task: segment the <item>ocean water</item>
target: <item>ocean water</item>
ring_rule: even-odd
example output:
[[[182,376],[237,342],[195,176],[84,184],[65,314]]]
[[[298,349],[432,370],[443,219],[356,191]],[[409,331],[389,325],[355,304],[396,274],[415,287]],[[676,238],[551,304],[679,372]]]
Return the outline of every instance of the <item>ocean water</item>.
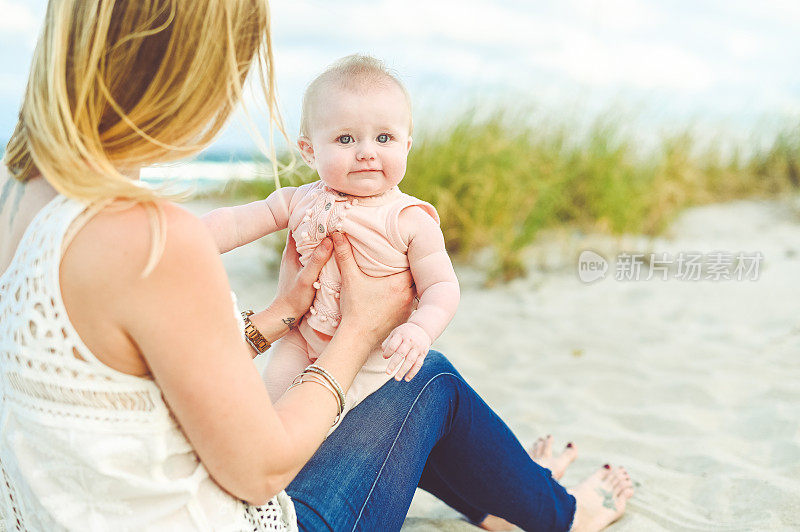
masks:
[[[197,194],[222,190],[232,180],[272,179],[266,175],[265,164],[256,162],[189,162],[143,168],[141,172],[141,178],[143,182],[153,185],[172,184],[178,189],[188,188]]]

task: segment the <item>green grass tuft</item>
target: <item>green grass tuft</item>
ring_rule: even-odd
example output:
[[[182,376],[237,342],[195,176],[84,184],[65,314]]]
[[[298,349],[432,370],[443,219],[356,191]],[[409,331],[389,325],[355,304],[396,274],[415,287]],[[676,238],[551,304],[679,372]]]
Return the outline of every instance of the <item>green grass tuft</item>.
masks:
[[[449,252],[457,259],[468,262],[478,250],[492,249],[494,262],[487,272],[491,280],[507,280],[526,274],[520,254],[543,229],[567,225],[591,231],[654,235],[663,230],[679,211],[689,206],[748,197],[768,197],[797,191],[800,186],[800,130],[781,131],[768,148],[724,154],[720,144],[698,149],[699,143],[689,131],[663,138],[654,149],[644,150],[633,133],[627,133],[618,120],[601,116],[581,134],[571,133],[579,129],[565,123],[527,122],[501,109],[483,119],[469,112],[437,132],[429,132],[412,147],[402,190],[432,203],[439,212]],[[276,188],[269,180],[232,182],[225,193],[243,200],[265,197]],[[316,174],[304,166],[282,182],[286,185],[314,181]]]

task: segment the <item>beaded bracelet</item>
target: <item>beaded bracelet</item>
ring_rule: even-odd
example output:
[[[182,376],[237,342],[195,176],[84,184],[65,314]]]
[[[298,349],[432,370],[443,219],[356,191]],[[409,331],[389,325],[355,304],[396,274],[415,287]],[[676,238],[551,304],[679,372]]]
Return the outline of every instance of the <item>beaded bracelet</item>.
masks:
[[[328,371],[321,367],[316,364],[308,365],[302,373],[312,372],[320,375],[325,378],[334,389],[338,395],[342,405],[342,409],[344,409],[346,404],[345,395],[340,386],[336,380]]]

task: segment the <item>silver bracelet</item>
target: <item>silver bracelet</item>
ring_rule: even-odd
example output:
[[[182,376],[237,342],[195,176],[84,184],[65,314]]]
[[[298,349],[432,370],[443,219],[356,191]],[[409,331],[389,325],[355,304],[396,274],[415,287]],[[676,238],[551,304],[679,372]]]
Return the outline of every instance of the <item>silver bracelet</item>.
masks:
[[[291,385],[287,390],[288,391],[306,382],[314,382],[324,387],[327,391],[331,393],[337,405],[337,414],[333,423],[334,427],[338,422],[343,412],[344,408],[337,393],[332,387],[324,378],[317,374],[303,372],[294,379]]]
[[[338,395],[340,399],[342,405],[342,409],[344,409],[346,405],[345,395],[340,386],[334,377],[326,370],[316,364],[311,364],[305,368],[304,373],[309,371],[320,375],[325,378],[334,389]]]

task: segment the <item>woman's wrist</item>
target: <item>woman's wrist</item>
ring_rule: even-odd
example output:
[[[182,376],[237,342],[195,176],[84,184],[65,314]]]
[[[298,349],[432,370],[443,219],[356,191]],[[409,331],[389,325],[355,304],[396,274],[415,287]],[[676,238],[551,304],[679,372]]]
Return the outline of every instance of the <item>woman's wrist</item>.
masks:
[[[269,312],[280,320],[286,327],[288,331],[296,327],[302,318],[308,310],[308,306],[300,308],[290,300],[280,296],[275,298],[265,310],[265,312]]]
[[[372,349],[372,345],[365,337],[361,329],[344,322],[337,329],[331,340],[319,356],[316,363],[322,366],[333,374],[346,392],[356,374],[366,361]]]
[[[298,316],[290,309],[283,305],[273,303],[264,310],[256,313],[250,316],[250,321],[267,341],[272,344],[297,326],[302,316]]]
[[[344,316],[340,322],[334,336],[338,336],[343,340],[356,342],[359,346],[370,350],[383,341],[387,335],[383,335],[373,327],[365,320],[360,320],[353,317]]]

